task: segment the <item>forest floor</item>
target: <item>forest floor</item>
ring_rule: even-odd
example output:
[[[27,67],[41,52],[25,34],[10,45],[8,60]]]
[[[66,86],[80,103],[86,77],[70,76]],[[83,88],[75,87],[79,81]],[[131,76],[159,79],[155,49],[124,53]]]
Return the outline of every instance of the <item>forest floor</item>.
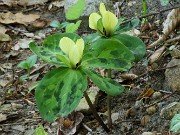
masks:
[[[124,73],[113,71],[113,79],[125,86],[127,90],[120,96],[112,98],[112,110],[113,128],[110,134],[115,135],[139,135],[145,132],[151,132],[152,135],[170,135],[173,134],[169,131],[170,121],[174,113],[180,113],[180,96],[178,92],[180,89],[180,81],[178,75],[180,75],[180,45],[179,40],[174,40],[179,35],[178,27],[172,31],[167,40],[151,48],[147,48],[150,44],[157,40],[162,33],[163,26],[162,24],[171,10],[160,12],[162,10],[175,7],[180,6],[178,2],[173,2],[167,6],[162,7],[159,0],[152,1],[148,1],[148,9],[149,13],[157,12],[156,14],[147,16],[148,23],[137,27],[138,33],[138,37],[142,39],[147,46],[146,56],[139,62],[134,64],[130,72]],[[57,32],[57,30],[49,26],[51,21],[56,20],[63,22],[64,20],[64,6],[62,1],[58,1],[58,3],[52,4],[57,1],[40,0],[43,4],[36,3],[31,5],[21,2],[17,4],[2,0],[0,3],[0,135],[32,135],[39,124],[43,125],[44,129],[51,135],[56,134],[58,127],[58,122],[50,123],[43,120],[40,116],[34,98],[34,89],[37,83],[51,67],[39,60],[31,70],[29,78],[22,78],[27,72],[17,67],[18,63],[30,56],[32,53],[29,48],[28,44],[34,40],[40,43],[46,36]],[[95,119],[90,111],[83,112],[84,117],[77,128],[77,134],[106,134],[106,133]],[[126,1],[120,2],[119,12],[121,16],[127,17],[129,19],[135,16],[141,16],[141,4],[140,0],[134,1],[130,0]],[[107,121],[106,95],[103,93],[99,93],[96,108],[98,112],[104,121]],[[91,32],[89,28],[82,26],[78,32],[80,34],[86,34]],[[95,87],[94,85],[90,84],[90,87]],[[162,52],[162,46],[165,46]]]

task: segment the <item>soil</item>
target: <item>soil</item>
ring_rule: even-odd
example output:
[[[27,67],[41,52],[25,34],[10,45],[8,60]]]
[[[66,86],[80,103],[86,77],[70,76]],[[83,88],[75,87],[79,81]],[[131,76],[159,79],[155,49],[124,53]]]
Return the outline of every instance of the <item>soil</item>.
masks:
[[[40,80],[47,71],[52,67],[39,60],[35,67],[30,72],[31,79],[23,81],[21,81],[21,76],[25,75],[26,71],[17,67],[17,64],[32,54],[32,53],[28,48],[15,50],[12,49],[20,39],[27,38],[25,33],[32,33],[37,34],[39,33],[45,36],[55,33],[57,30],[49,26],[50,22],[54,20],[64,21],[64,12],[63,7],[54,7],[50,10],[47,9],[51,2],[48,2],[43,5],[28,6],[22,7],[24,6],[11,7],[3,5],[0,5],[0,12],[5,12],[10,11],[14,13],[21,12],[26,14],[33,13],[39,14],[41,17],[40,21],[45,22],[45,27],[34,27],[31,23],[27,26],[17,24],[7,24],[3,25],[9,30],[7,32],[10,36],[12,40],[8,42],[0,42],[0,114],[5,114],[7,119],[0,121],[0,135],[31,135],[39,124],[42,124],[47,132],[51,135],[57,134],[58,124],[57,122],[50,123],[45,121],[41,118],[37,109],[34,97],[34,88],[35,82]],[[113,114],[117,113],[116,119],[113,125],[112,131],[107,134],[118,135],[139,135],[146,131],[167,135],[171,134],[169,131],[170,119],[167,119],[160,116],[160,113],[163,108],[170,103],[180,101],[180,96],[179,94],[168,89],[164,90],[165,74],[165,69],[167,64],[172,58],[169,52],[156,62],[150,65],[148,61],[149,56],[155,52],[156,48],[152,48],[147,51],[146,55],[142,61],[135,63],[129,73],[137,74],[139,77],[135,79],[124,79],[123,81],[121,76],[122,72],[113,71],[113,79],[119,81],[122,85],[126,86],[126,90],[122,95],[112,98],[111,106]],[[147,45],[158,39],[158,34],[161,34],[162,28],[162,23],[169,12],[169,11],[148,17],[149,23],[146,28],[138,26],[138,28],[141,32],[140,37],[145,43]],[[85,117],[77,129],[77,134],[81,135],[88,134],[100,134],[105,135],[106,133],[94,118],[91,112],[84,112]],[[129,19],[135,16],[141,16],[141,1],[137,0],[132,6],[127,4],[132,0],[122,0],[120,8],[120,15],[128,18]],[[99,93],[96,109],[104,121],[107,121],[106,110],[107,112],[106,101],[106,95],[103,93]],[[167,6],[162,7],[159,0],[147,0],[149,12],[157,12],[163,9],[179,5],[178,2],[173,1]],[[155,98],[150,94],[142,96],[143,91],[156,92],[160,92],[160,96]],[[81,26],[78,34],[86,34],[92,32],[85,26]],[[36,41],[40,43],[44,38],[35,38]],[[170,38],[176,36],[177,32],[175,31]],[[91,133],[86,126],[88,126],[92,131]],[[150,107],[150,112],[146,110]],[[155,23],[159,20],[159,24]],[[91,88],[93,84],[89,84]],[[114,3],[118,1],[113,0]],[[176,42],[175,44],[180,44]]]

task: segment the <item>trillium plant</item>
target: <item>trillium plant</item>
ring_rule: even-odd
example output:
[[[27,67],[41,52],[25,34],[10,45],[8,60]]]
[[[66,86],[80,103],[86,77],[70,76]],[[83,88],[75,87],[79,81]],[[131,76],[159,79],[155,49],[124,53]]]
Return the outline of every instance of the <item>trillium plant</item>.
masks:
[[[89,27],[97,31],[99,35],[96,34],[92,37],[93,34],[82,38],[78,35],[73,33],[57,33],[49,36],[45,39],[41,45],[38,45],[34,42],[30,43],[30,49],[38,56],[44,61],[50,64],[54,65],[52,70],[47,73],[39,83],[35,91],[35,95],[37,106],[42,117],[46,120],[51,122],[54,121],[60,117],[65,117],[75,110],[75,109],[84,95],[96,118],[107,132],[109,130],[98,115],[93,106],[86,92],[88,88],[88,81],[89,79],[101,90],[110,96],[116,96],[122,93],[125,88],[117,82],[113,80],[109,77],[102,76],[97,72],[97,68],[112,70],[112,69],[120,71],[128,71],[132,66],[132,62],[140,60],[144,56],[145,52],[145,46],[143,42],[137,37],[133,37],[128,35],[122,34],[117,33],[118,27],[118,20],[116,16],[111,12],[107,10],[102,2],[100,5],[100,14],[96,13],[92,13],[89,18]]]

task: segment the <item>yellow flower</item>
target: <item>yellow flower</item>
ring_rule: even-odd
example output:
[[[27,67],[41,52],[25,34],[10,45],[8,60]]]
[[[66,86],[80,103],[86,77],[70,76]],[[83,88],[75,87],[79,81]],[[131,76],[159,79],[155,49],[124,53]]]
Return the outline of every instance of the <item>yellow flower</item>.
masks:
[[[97,25],[99,20],[102,19],[102,23],[103,27],[105,30],[106,31],[102,33],[107,36],[110,35],[112,35],[113,31],[114,33],[115,28],[118,23],[118,18],[111,12],[106,10],[106,8],[104,4],[105,3],[100,3],[100,5],[99,10],[101,15],[100,15],[97,13],[92,13],[89,17],[89,27],[92,29],[99,31],[101,31],[100,28],[99,29]]]
[[[68,37],[64,37],[60,40],[59,45],[59,46],[64,53],[68,56],[70,62],[73,67],[76,67],[76,64],[79,63],[82,57],[84,48],[84,40],[82,38],[77,40],[76,42],[75,42],[69,38]]]

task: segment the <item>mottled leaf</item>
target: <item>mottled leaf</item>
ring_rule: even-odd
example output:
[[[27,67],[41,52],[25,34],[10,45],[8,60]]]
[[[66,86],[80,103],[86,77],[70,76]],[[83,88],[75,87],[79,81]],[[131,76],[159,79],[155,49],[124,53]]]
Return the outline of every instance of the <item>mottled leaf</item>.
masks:
[[[67,68],[59,68],[51,71],[47,73],[43,79],[42,79],[37,87],[35,94],[36,102],[37,102],[37,106],[39,110],[41,115],[44,119],[49,121],[53,121],[60,116],[66,116],[69,114],[76,108],[80,101],[83,95],[83,93],[86,89],[87,85],[87,79],[85,75],[79,70],[75,70]]]
[[[67,60],[66,62],[62,60],[66,60],[65,56],[64,55],[59,46],[59,42],[61,38],[66,37],[68,37],[75,41],[79,38],[79,36],[75,34],[71,33],[65,33],[67,34],[60,33],[59,34],[55,34],[47,37],[44,41],[42,45],[43,46],[39,46],[33,42],[32,43],[31,42],[29,46],[31,50],[32,51],[43,60],[46,62],[56,65],[62,66],[65,67],[70,66],[67,64]]]
[[[105,92],[109,95],[114,96],[121,94],[124,90],[124,87],[119,84],[111,79],[110,78],[106,78],[101,76],[95,72],[89,69],[84,69],[85,72],[88,76],[93,82],[96,86],[97,85],[100,89],[101,90]]]
[[[134,59],[134,57],[130,50],[125,46],[121,43],[116,40],[108,39],[99,39],[92,45],[89,52],[84,55],[82,62],[82,64],[86,65],[86,63],[89,67],[93,67],[97,68],[97,67],[109,69],[116,69],[125,71],[129,69],[131,67],[131,63]]]

